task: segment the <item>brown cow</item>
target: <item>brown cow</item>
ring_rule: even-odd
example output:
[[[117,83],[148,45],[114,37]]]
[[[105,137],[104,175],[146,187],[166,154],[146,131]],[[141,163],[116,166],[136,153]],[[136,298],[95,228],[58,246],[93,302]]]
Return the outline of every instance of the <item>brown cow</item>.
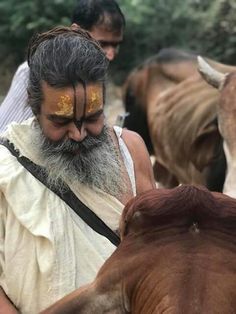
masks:
[[[220,90],[220,95],[217,110],[219,125],[219,130],[224,140],[224,151],[226,156],[227,164],[227,174],[224,186],[224,192],[232,197],[236,197],[236,71],[227,74],[221,73],[217,71],[208,65],[203,59],[199,57],[199,68],[200,72],[206,81],[211,85],[216,88]]]
[[[178,314],[183,313],[200,314],[219,313],[223,314],[236,313],[236,200],[220,193],[210,192],[205,188],[186,185],[169,190],[165,189],[152,190],[138,196],[127,204],[122,215],[121,224],[121,231],[122,239],[121,243],[113,254],[102,267],[93,283],[74,292],[43,312],[42,314],[98,314],[102,313],[123,314],[127,313],[138,314],[156,314],[161,313]]]
[[[152,57],[132,71],[126,80],[123,90],[123,97],[126,111],[130,112],[125,121],[125,127],[126,127],[139,133],[143,138],[151,154],[154,152],[149,133],[149,129],[147,123],[147,109],[149,102],[163,91],[177,84],[186,78],[196,73],[197,63],[195,55],[176,49],[170,48],[161,50],[157,55]]]
[[[215,185],[209,184],[207,180],[212,174],[211,167],[218,153],[223,153],[216,151],[222,140],[218,131],[217,122],[216,106],[218,101],[219,95],[218,91],[211,88],[202,78],[198,72],[197,67],[197,57],[194,55],[183,53],[179,51],[167,49],[151,61],[132,73],[128,79],[125,88],[125,101],[127,111],[130,111],[130,116],[126,121],[125,126],[138,132],[143,136],[144,124],[149,129],[146,132],[150,137],[153,147],[152,151],[148,137],[144,135],[144,140],[149,146],[150,153],[154,152],[156,159],[155,172],[156,178],[164,187],[172,187],[182,183],[188,184],[189,183],[202,184],[207,186],[213,190],[222,190],[222,183],[220,182]],[[229,71],[236,68],[228,66],[209,60],[211,64],[225,72]],[[140,123],[143,112],[144,122]],[[216,174],[215,167],[212,172]],[[211,181],[216,181],[214,177]],[[215,176],[223,176],[219,174]]]

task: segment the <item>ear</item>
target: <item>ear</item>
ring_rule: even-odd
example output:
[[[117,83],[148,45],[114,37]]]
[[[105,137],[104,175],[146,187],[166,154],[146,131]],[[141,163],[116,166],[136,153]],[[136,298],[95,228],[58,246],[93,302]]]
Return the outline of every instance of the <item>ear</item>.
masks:
[[[81,28],[79,24],[73,23],[71,26],[72,31],[73,30],[76,30],[80,28]]]
[[[131,207],[132,205],[132,199],[128,201],[125,207],[122,212],[119,223],[119,231],[121,240],[121,242],[124,238],[128,233],[128,226],[133,214],[133,208]]]
[[[221,139],[221,137],[216,123],[212,123],[200,133],[199,134],[192,144],[190,150],[190,159],[195,166],[200,172],[208,165],[209,165],[214,158],[217,152],[217,147],[218,149]]]
[[[28,87],[27,89],[28,105],[29,105],[33,113],[36,117],[38,119],[39,114],[41,110],[41,103],[40,106],[39,113],[34,106],[33,108],[32,105],[32,95]]]

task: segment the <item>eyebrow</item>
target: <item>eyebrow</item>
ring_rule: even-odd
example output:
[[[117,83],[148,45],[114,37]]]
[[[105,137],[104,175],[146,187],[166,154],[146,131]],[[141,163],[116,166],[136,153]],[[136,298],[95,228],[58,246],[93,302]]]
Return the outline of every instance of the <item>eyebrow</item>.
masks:
[[[49,120],[54,121],[69,121],[73,119],[73,116],[63,116],[59,115],[61,116],[54,114],[48,114],[47,117]]]
[[[49,114],[48,113],[47,118],[52,121],[63,122],[69,122],[73,120],[73,116],[61,116],[54,114]],[[105,110],[101,109],[100,110],[85,117],[85,121],[87,119],[94,118],[102,114],[104,111]]]

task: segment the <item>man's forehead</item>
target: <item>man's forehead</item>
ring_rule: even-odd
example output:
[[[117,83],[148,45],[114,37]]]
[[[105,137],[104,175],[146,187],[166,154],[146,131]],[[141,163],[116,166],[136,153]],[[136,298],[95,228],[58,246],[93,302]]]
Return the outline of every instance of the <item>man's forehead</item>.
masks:
[[[123,22],[122,24],[122,19],[120,15],[115,13],[116,14],[111,14],[107,12],[101,16],[97,24],[96,24],[97,26],[100,25],[102,26],[111,32],[116,33],[123,33],[124,27]]]
[[[44,98],[43,103],[48,113],[60,116],[67,117],[73,117],[77,111],[80,115],[90,115],[102,109],[104,100],[103,99],[103,84],[99,82],[95,83],[82,84],[80,83],[75,86],[68,87],[57,88],[49,86],[46,82],[42,82],[42,87]]]
[[[106,23],[106,20],[101,23],[94,25],[89,32],[92,37],[99,41],[108,42],[121,42],[123,39],[123,28],[121,28],[113,29],[113,27],[110,23]]]

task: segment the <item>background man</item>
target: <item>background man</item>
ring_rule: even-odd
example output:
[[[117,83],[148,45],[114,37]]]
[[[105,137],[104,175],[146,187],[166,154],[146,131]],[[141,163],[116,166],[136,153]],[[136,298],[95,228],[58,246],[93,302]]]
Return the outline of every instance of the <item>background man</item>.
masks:
[[[99,42],[109,61],[112,61],[116,56],[119,50],[119,46],[123,39],[123,33],[125,25],[125,20],[124,16],[115,0],[78,0],[72,16],[72,22],[78,25],[89,32],[91,36]],[[27,88],[27,84],[29,73],[28,64],[25,62],[20,65],[15,74],[10,88],[6,97],[0,107],[0,132],[4,130],[9,123],[13,121],[20,122],[32,116],[32,112],[29,106],[27,106],[28,101]]]
[[[18,313],[16,309],[25,314],[37,313],[77,288],[93,280],[99,268],[114,250],[115,246],[105,237],[96,232],[77,215],[51,188],[64,193],[69,189],[61,184],[66,183],[78,198],[113,230],[117,230],[119,218],[125,203],[134,195],[155,187],[149,156],[142,140],[136,133],[116,127],[112,128],[106,125],[104,118],[104,82],[108,65],[108,61],[103,51],[96,41],[81,29],[59,27],[37,36],[30,42],[28,54],[29,74],[29,103],[35,117],[20,124],[10,124],[3,138],[8,140],[20,154],[46,171],[46,180],[49,188],[34,177],[10,152],[6,147],[0,144],[0,288],[0,313]]]

